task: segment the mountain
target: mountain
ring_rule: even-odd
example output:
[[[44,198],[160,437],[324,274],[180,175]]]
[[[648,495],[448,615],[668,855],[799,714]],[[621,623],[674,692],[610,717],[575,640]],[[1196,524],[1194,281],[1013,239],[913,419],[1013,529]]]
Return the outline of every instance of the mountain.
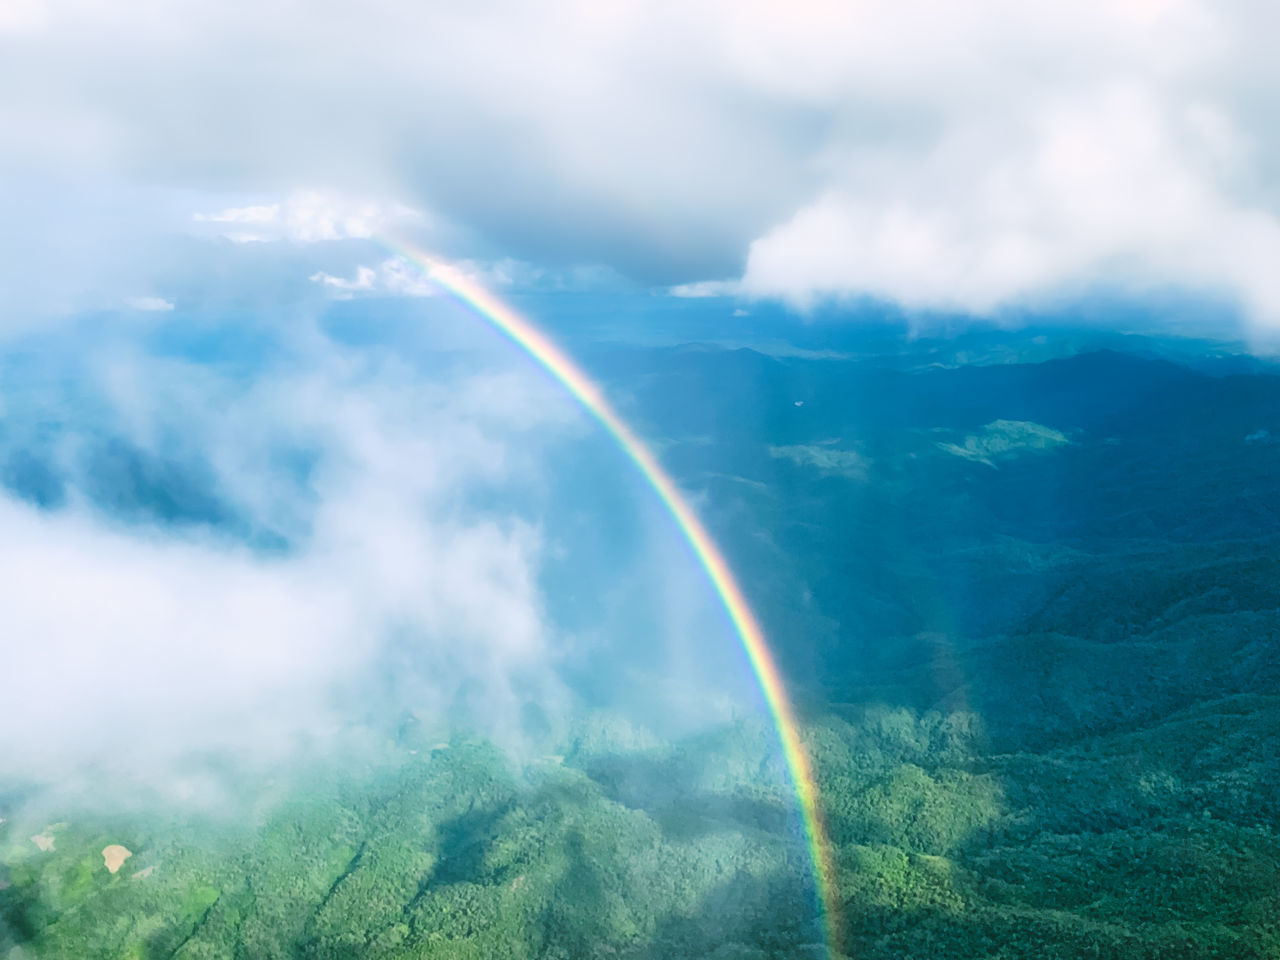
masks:
[[[1280,958],[1280,507],[1280,378],[1268,364],[1156,338],[1048,338],[1033,332],[969,334],[963,344],[934,341],[812,352],[692,343],[591,343],[582,350],[593,370],[697,500],[743,582],[793,686],[836,853],[843,954],[863,960],[898,958]],[[0,951],[9,957],[341,958],[508,957],[823,957],[825,935],[773,731],[753,714],[687,735],[655,736],[595,707],[581,711],[545,754],[520,761],[462,734],[441,742],[407,722],[354,767],[310,766],[280,777],[270,804],[212,819],[158,808],[108,815],[82,809],[26,808],[11,794],[0,831]],[[107,440],[84,455],[100,458],[101,503],[170,523],[234,525],[193,475]],[[54,508],[38,445],[11,442],[2,479],[11,492]],[[547,508],[551,529],[609,498],[592,471],[567,477]],[[111,873],[102,852],[116,844],[132,855]],[[567,560],[555,585],[574,579]]]

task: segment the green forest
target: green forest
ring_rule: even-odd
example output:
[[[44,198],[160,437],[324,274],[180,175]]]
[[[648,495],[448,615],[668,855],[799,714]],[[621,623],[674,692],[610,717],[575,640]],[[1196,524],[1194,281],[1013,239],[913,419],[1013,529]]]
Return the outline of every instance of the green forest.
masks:
[[[789,796],[762,774],[778,762],[767,727],[740,724],[686,744],[635,752],[586,750],[514,771],[506,757],[485,744],[388,745],[381,771],[296,783],[289,797],[251,824],[92,818],[42,825],[54,848],[44,851],[5,823],[1,901],[7,957],[254,958],[716,957],[721,958],[826,956]],[[806,727],[837,852],[844,952],[852,958],[1280,957],[1280,844],[1275,833],[1277,760],[1267,746],[1280,718],[1280,696],[1243,692],[1178,710],[1153,728],[1088,737],[1059,748],[991,754],[976,714],[866,705],[828,714]],[[100,851],[122,843],[133,855],[112,875]]]
[[[789,673],[834,850],[840,954],[857,960],[1280,959],[1280,565],[1273,497],[1280,447],[1243,443],[1280,397],[1272,377],[1205,378],[1176,367],[1108,354],[1050,363],[849,379],[848,366],[773,360],[731,351],[692,356],[703,376],[649,429],[673,435],[686,409],[712,420],[734,397],[725,386],[758,377],[750,396],[831,398],[823,423],[772,426],[772,434],[671,448],[683,477],[722,476],[727,464],[748,482],[716,495],[739,513],[713,514]],[[219,810],[143,804],[115,812],[0,792],[0,954],[7,960],[409,960],[413,958],[588,958],[756,960],[827,957],[826,928],[776,735],[759,711],[664,742],[613,712],[581,709],[567,734],[520,758],[463,732],[428,732],[408,718],[356,761],[232,775],[250,799]],[[893,388],[901,418],[853,454],[819,439],[843,428]],[[1087,401],[1103,373],[1131,386],[1130,400]],[[651,411],[674,384],[651,378]],[[104,851],[117,846],[130,854],[111,871]],[[662,370],[688,356],[655,358]]]

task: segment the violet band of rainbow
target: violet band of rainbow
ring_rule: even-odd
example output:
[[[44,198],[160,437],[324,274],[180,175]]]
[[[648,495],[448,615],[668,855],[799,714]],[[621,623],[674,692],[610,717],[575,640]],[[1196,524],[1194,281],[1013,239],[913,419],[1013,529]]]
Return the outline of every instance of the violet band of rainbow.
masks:
[[[779,738],[802,824],[830,956],[840,956],[839,900],[835,885],[835,867],[832,849],[823,819],[812,762],[800,736],[798,723],[780,672],[760,626],[721,551],[676,484],[640,437],[622,420],[593,381],[549,336],[460,270],[409,245],[382,236],[381,243],[516,344],[558,381],[608,431],[655,492],[692,548],[724,608],[750,664]]]

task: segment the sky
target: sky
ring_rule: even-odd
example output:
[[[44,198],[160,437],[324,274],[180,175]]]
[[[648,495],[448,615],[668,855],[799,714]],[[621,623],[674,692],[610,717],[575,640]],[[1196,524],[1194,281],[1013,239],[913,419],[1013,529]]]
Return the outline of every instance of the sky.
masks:
[[[448,257],[522,263],[529,272],[585,272],[688,293],[727,291],[806,305],[824,297],[873,296],[916,308],[988,313],[1099,289],[1185,288],[1217,297],[1252,324],[1280,323],[1275,135],[1267,119],[1275,68],[1266,46],[1277,15],[1265,2],[1156,0],[1091,3],[979,0],[961,5],[920,2],[676,3],[305,3],[6,0],[0,15],[0,152],[7,209],[5,300],[27,315],[112,300],[142,308],[186,291],[223,251],[171,247],[172,235],[319,243],[401,229]],[[371,254],[341,278],[358,286],[380,265]],[[396,290],[397,279],[374,274],[368,281]]]
[[[450,322],[435,290],[383,242],[406,239],[454,262],[503,295],[545,292],[730,300],[724,335],[759,303],[802,312],[875,301],[908,314],[942,312],[977,322],[1116,297],[1163,306],[1184,297],[1212,304],[1224,331],[1264,334],[1280,325],[1280,135],[1271,121],[1278,68],[1268,46],[1280,23],[1275,5],[1241,0],[755,2],[336,2],[332,0],[0,0],[0,347],[4,354],[0,415],[9,492],[0,496],[0,576],[10,614],[0,698],[38,721],[38,740],[0,732],[0,773],[50,781],[81,774],[107,752],[134,757],[132,770],[168,770],[182,753],[253,743],[261,759],[343,724],[343,685],[388,663],[403,636],[419,636],[422,668],[395,696],[437,707],[476,687],[495,729],[517,730],[525,702],[560,703],[556,658],[566,650],[539,584],[556,541],[537,499],[556,485],[555,446],[591,431],[579,411],[491,339]],[[343,340],[319,322],[336,304],[414,303],[422,328]],[[153,484],[201,492],[159,514],[103,493],[114,450],[129,450]],[[703,600],[683,595],[665,602],[691,625]],[[36,471],[50,495],[21,489]]]

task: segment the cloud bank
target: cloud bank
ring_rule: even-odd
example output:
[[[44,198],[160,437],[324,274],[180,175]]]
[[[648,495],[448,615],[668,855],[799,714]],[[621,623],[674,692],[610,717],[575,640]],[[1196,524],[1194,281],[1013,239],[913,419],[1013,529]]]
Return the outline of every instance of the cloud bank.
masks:
[[[528,703],[554,714],[566,694],[556,674],[556,650],[539,591],[542,533],[503,495],[487,506],[485,495],[537,483],[539,438],[558,436],[576,421],[568,406],[523,375],[494,370],[427,380],[391,355],[316,343],[291,369],[245,382],[207,367],[119,353],[81,370],[82,396],[34,397],[46,420],[29,417],[30,396],[7,395],[2,463],[9,489],[0,498],[0,581],[4,586],[5,627],[0,676],[0,776],[9,788],[35,784],[75,791],[89,782],[102,792],[127,784],[179,797],[209,757],[248,770],[329,753],[359,726],[385,730],[405,710],[446,732],[455,722],[518,749]],[[14,481],[13,467],[37,458],[62,487],[43,502]],[[47,413],[62,414],[51,431]]]
[[[225,226],[248,238],[362,236],[398,204],[427,212],[464,257],[482,251],[546,266],[599,263],[651,284],[717,282],[722,290],[807,304],[823,297],[875,296],[916,308],[990,312],[1096,289],[1189,288],[1231,301],[1256,322],[1280,323],[1277,140],[1268,116],[1278,85],[1266,40],[1279,24],[1273,6],[1248,0],[1126,0],[1117,3],[903,2],[697,3],[418,4],[388,0],[358,6],[277,0],[268,9],[246,3],[52,0],[6,6],[0,25],[0,150],[7,177],[42,174],[257,197],[225,208]],[[350,198],[336,218],[297,201],[310,187]]]

